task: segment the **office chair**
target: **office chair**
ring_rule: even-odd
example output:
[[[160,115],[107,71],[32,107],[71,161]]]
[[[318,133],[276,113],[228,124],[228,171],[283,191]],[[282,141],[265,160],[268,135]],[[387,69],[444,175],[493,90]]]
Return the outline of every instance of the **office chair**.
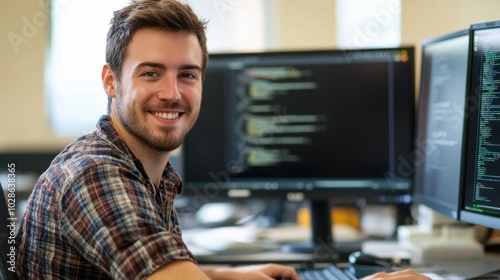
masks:
[[[11,244],[8,244],[8,238],[10,234],[10,230],[7,226],[8,222],[8,208],[3,189],[0,182],[0,263],[0,280],[13,280],[17,279],[14,273],[8,270],[8,257],[7,255],[10,250]]]

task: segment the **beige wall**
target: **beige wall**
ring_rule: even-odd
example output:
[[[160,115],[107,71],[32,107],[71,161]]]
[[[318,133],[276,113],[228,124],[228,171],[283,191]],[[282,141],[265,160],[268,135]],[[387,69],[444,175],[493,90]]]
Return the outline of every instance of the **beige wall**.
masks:
[[[47,17],[46,9],[43,4],[47,0],[35,0],[33,1],[5,1],[0,12],[0,151],[27,150],[58,150],[71,141],[71,138],[58,138],[51,133],[44,104],[44,57],[48,34],[48,22],[43,21]],[[496,0],[402,0],[402,42],[408,44],[418,44],[424,39],[465,28],[474,23],[500,19],[500,1]],[[335,0],[325,0],[304,1],[298,0],[278,0],[278,13],[276,17],[279,33],[276,39],[276,46],[281,49],[289,49],[326,48],[335,47]],[[17,48],[10,43],[8,36],[14,33],[25,39]],[[30,22],[34,28],[26,29],[26,22]]]
[[[437,1],[433,0],[402,0],[402,43],[418,44],[424,39],[455,31],[466,28],[473,24],[487,21],[500,20],[500,1],[494,0],[441,0]]]
[[[44,103],[44,56],[48,33],[48,21],[46,4],[44,0],[36,0],[34,1],[4,1],[0,13],[0,131],[0,150],[42,150],[59,149],[65,145],[69,140],[54,137],[50,130]],[[10,38],[15,38],[16,43],[12,43]]]
[[[401,36],[403,44],[410,44],[416,46],[416,69],[416,77],[419,81],[420,73],[420,64],[419,45],[423,40],[437,36],[468,28],[472,24],[489,21],[500,20],[500,1],[496,0],[479,0],[475,1],[469,0],[402,0],[402,32]]]
[[[294,0],[278,0],[277,16],[278,32],[277,47],[281,49],[312,49],[331,48],[335,46],[335,0],[316,0],[312,1]]]

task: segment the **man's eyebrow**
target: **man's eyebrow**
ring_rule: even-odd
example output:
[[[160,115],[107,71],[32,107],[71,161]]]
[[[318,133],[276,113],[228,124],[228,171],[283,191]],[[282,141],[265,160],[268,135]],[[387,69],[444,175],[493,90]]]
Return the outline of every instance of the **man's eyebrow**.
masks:
[[[191,64],[185,64],[187,65],[183,65],[179,68],[182,70],[193,70],[200,71],[201,73],[202,69],[199,65]]]
[[[138,69],[145,68],[155,68],[165,70],[166,68],[166,66],[160,63],[150,62],[143,62],[139,64],[134,68]]]
[[[136,70],[138,70],[144,68],[154,68],[162,70],[166,70],[167,67],[164,64],[152,62],[142,62],[136,66]],[[196,70],[201,72],[202,70],[201,66],[194,64],[186,64],[180,66],[179,69],[184,70]]]

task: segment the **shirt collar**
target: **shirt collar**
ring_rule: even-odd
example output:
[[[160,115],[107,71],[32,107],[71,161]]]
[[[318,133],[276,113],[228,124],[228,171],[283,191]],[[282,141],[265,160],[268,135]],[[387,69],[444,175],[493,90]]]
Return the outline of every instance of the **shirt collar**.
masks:
[[[100,137],[111,144],[124,153],[124,156],[128,157],[135,165],[139,170],[145,178],[149,178],[142,164],[139,159],[135,156],[114,128],[111,123],[110,117],[107,115],[102,115],[97,124],[97,132]],[[179,175],[175,170],[169,161],[166,166],[162,174],[161,183],[160,187],[172,187],[177,188],[177,193],[180,194],[182,190],[182,181]]]

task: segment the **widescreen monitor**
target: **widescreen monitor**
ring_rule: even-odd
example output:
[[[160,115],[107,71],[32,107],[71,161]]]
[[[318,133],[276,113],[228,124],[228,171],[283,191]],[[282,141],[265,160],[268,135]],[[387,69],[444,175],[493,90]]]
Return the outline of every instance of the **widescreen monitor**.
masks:
[[[320,239],[324,243],[331,243],[330,212],[330,201],[352,198],[376,198],[407,199],[412,190],[413,165],[410,154],[413,148],[415,102],[414,89],[414,47],[383,49],[294,51],[276,52],[211,54],[204,83],[201,112],[197,122],[182,144],[184,192],[188,196],[192,195],[206,201],[225,199],[272,198],[306,199],[310,201],[312,222],[312,244]]]
[[[466,84],[469,42],[469,29],[444,35],[424,41],[421,46],[421,67],[420,90],[417,114],[417,129],[415,143],[416,154],[415,163],[414,202],[424,205],[449,218],[457,220],[459,216],[461,199],[462,156],[464,132],[464,122],[466,98]]]
[[[471,42],[470,47],[470,71],[468,79],[469,83],[468,88],[470,92],[468,139],[466,172],[462,210],[459,218],[463,221],[496,229],[500,229],[500,92],[499,88],[500,82],[500,21],[472,25],[470,33]]]

